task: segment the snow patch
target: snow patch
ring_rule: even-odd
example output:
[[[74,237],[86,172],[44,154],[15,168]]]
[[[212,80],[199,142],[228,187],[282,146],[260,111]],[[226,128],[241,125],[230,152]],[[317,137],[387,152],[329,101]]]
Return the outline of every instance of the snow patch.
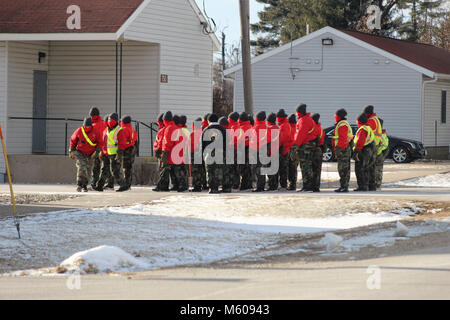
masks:
[[[399,186],[420,187],[437,187],[450,188],[450,173],[446,173],[444,174],[439,174],[422,177],[401,181],[393,183],[383,184],[386,186],[395,185]]]
[[[324,237],[321,239],[320,243],[321,245],[326,247],[326,249],[328,252],[332,251],[338,247],[343,241],[344,239],[340,236],[336,235],[332,233],[326,233]]]
[[[396,228],[395,233],[394,231],[394,236],[397,237],[406,237],[408,235],[409,229],[399,221],[397,221]]]

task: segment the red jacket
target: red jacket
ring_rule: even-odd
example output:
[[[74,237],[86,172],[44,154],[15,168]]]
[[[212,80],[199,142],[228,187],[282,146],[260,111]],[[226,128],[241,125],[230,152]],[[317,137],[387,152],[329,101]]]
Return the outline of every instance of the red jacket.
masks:
[[[253,127],[253,132],[251,136],[250,143],[250,149],[257,151],[261,149],[262,146],[267,145],[268,141],[268,128],[265,121],[261,121],[257,119],[255,119],[255,124]]]
[[[314,120],[310,117],[310,113],[304,114],[297,113],[299,120],[297,124],[297,130],[296,135],[294,139],[294,144],[299,147],[317,138],[318,134],[316,126]]]
[[[108,156],[107,146],[108,136],[108,132],[110,131],[109,127],[106,127],[106,128],[103,132],[101,139],[102,141],[101,146],[102,144],[102,150],[104,155]],[[123,129],[119,131],[117,135],[118,142],[118,146],[119,150],[123,150],[125,149],[120,149],[121,144],[122,146],[126,145],[127,140],[126,139],[126,134],[124,130]],[[119,126],[118,123],[117,126]]]
[[[280,130],[279,126],[274,123],[270,123],[268,122],[267,128],[268,132],[267,137],[267,141],[271,143],[271,147],[268,151],[269,156],[271,156],[272,149],[277,153],[279,152],[280,144]]]
[[[249,145],[249,138],[252,133],[251,130],[252,130],[252,126],[250,122],[251,121],[243,121],[239,120],[238,122],[241,130],[242,130],[240,138],[237,143],[239,144],[244,143],[247,148]]]
[[[135,145],[135,144],[137,140],[137,133],[134,129],[131,124],[123,124],[122,122],[122,128],[121,132],[123,131],[122,135],[123,139],[119,140],[119,144],[118,146],[119,150],[123,150],[123,151]]]
[[[277,118],[280,130],[280,139],[279,137],[280,144],[280,148],[283,147],[283,151],[282,156],[286,155],[290,150],[292,146],[295,133],[295,125],[291,126],[287,118],[283,117],[284,118]]]
[[[203,130],[207,127],[209,126],[209,121],[205,119],[203,119],[202,122],[202,130]]]
[[[350,127],[349,129],[346,125],[344,126],[339,127],[337,134],[338,138],[337,147],[341,148],[342,149],[346,149],[348,146],[350,142],[348,135],[349,133],[348,131],[352,129]],[[336,135],[335,128],[332,135],[334,136]],[[335,143],[333,140],[333,150],[335,147]],[[339,123],[338,121],[337,126]],[[344,119],[340,120],[341,121]]]
[[[98,138],[99,136],[97,147],[101,149],[103,149],[102,142],[103,144],[103,139],[99,138],[102,137],[104,131],[107,127],[106,122],[102,120],[103,119],[99,116],[92,116],[91,118],[92,120],[94,129],[97,130]]]
[[[164,131],[164,135],[162,145],[162,151],[167,152],[169,153],[168,162],[170,164],[174,164],[172,160],[170,155],[172,151],[172,150],[178,142],[178,139],[174,140],[172,140],[176,138],[176,133],[175,133],[179,128],[173,121],[169,121],[165,120],[164,123],[165,127]]]
[[[357,144],[355,146],[356,151],[360,151],[364,148],[367,136],[367,134],[368,134],[366,130],[358,130],[357,135],[356,135],[358,140]]]
[[[319,140],[319,144],[317,145],[322,146],[323,146],[325,142],[325,133],[322,127],[321,128],[321,123],[317,123],[319,124],[316,124]]]
[[[81,127],[74,132],[70,139],[70,148],[71,150],[75,149],[86,155],[90,155],[96,151],[98,140],[101,140],[98,134],[98,131],[93,128],[88,132],[86,132],[87,137],[89,138],[92,143],[96,145],[96,146],[91,146],[87,141],[82,132]]]
[[[163,121],[158,121],[159,128],[157,134],[153,147],[153,151],[155,152],[158,150],[162,151],[162,144],[164,131],[165,125],[164,127]]]

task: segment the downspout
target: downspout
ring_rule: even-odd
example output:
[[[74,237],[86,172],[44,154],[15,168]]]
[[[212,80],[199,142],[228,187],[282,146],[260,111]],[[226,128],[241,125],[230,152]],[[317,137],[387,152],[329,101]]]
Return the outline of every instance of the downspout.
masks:
[[[424,137],[425,116],[425,88],[427,84],[435,83],[439,80],[438,79],[434,74],[432,79],[423,81],[422,86],[422,111],[421,136],[422,143],[425,144]]]

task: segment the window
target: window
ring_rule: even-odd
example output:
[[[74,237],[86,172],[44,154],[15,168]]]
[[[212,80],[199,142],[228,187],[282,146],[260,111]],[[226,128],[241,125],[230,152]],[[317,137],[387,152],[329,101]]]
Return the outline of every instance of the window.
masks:
[[[447,105],[447,91],[442,91],[441,104],[441,123],[445,124],[446,123]]]

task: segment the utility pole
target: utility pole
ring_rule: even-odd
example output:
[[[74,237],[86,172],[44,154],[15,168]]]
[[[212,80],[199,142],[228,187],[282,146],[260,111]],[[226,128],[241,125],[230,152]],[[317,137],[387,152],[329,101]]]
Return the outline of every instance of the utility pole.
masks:
[[[252,83],[251,60],[250,44],[249,21],[249,0],[239,0],[240,8],[241,31],[242,55],[243,77],[244,96],[245,112],[249,114],[253,114],[253,98]]]
[[[225,42],[226,36],[224,32],[222,32],[222,72],[224,72],[226,68],[225,57],[225,49],[226,47]]]

